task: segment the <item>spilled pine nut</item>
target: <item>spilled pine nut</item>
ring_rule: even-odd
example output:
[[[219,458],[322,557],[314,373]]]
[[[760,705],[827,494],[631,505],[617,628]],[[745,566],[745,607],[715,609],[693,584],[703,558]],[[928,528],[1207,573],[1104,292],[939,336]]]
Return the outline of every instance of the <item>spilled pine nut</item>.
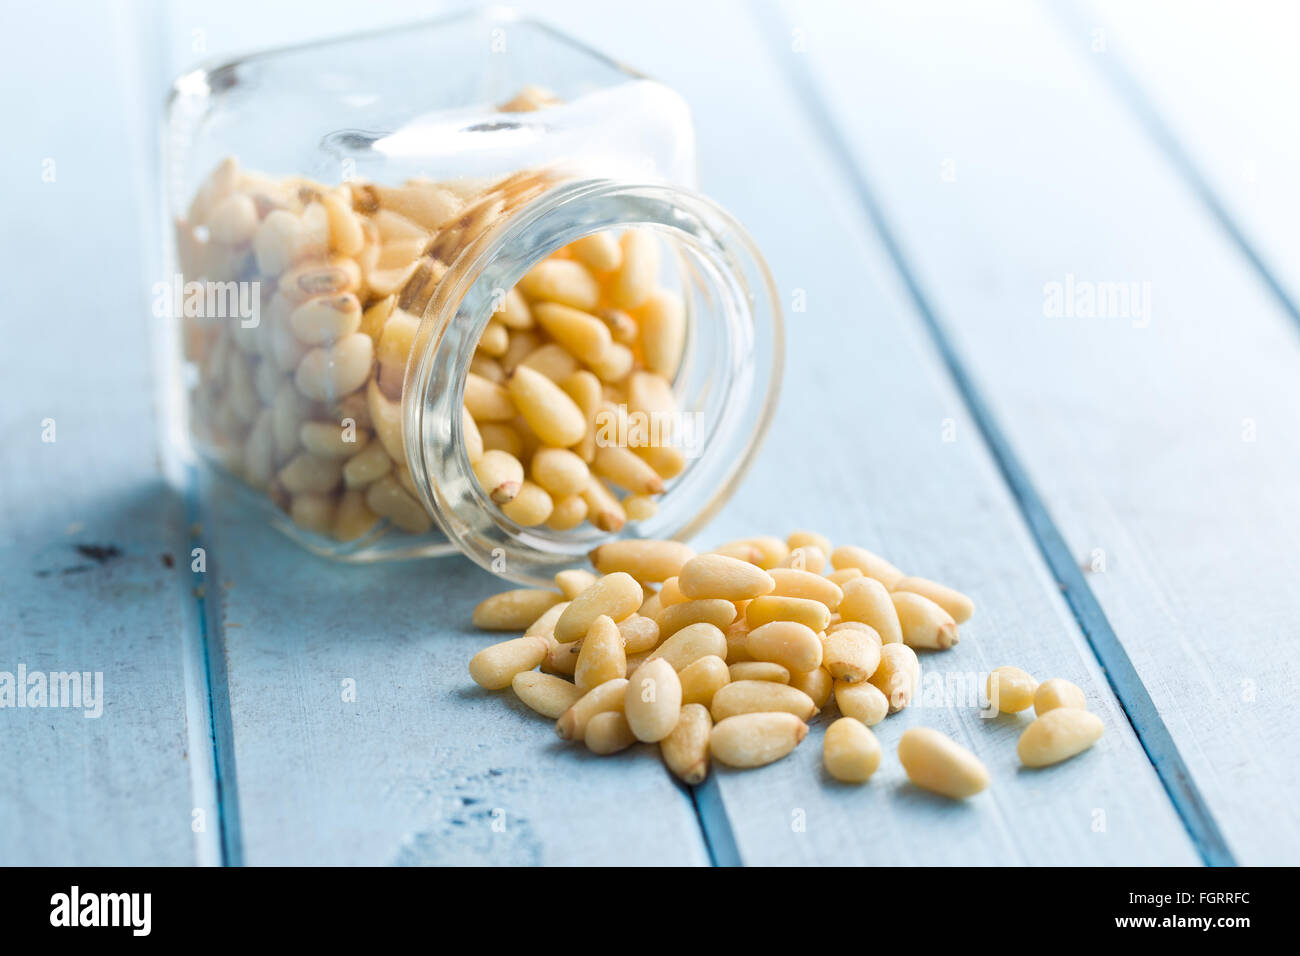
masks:
[[[654,619],[637,612],[617,624],[627,654],[637,654],[649,652],[659,645],[659,628]]]
[[[832,695],[834,683],[828,672],[824,668],[818,667],[806,672],[791,672],[789,681],[790,685],[802,691],[812,699],[819,710],[824,708]]]
[[[843,620],[861,622],[873,628],[881,638],[882,644],[903,643],[903,634],[898,612],[889,592],[883,584],[875,579],[863,576],[859,573],[842,584],[844,599],[837,610]]]
[[[868,680],[884,694],[889,703],[889,713],[894,713],[903,709],[911,702],[920,683],[921,667],[915,652],[905,644],[887,644],[882,646],[880,664]]]
[[[556,573],[554,583],[566,600],[571,600],[596,583],[597,576],[583,569],[569,569]]]
[[[898,757],[912,783],[924,789],[954,799],[964,799],[982,791],[987,787],[989,780],[987,769],[975,755],[940,732],[927,727],[911,727],[899,738]]]
[[[737,768],[759,767],[776,761],[788,755],[807,736],[808,726],[795,715],[787,713],[750,713],[730,717],[714,726],[710,740],[710,751],[713,758],[726,765]]]
[[[635,743],[636,739],[624,714],[614,711],[607,711],[593,716],[587,724],[583,739],[590,752],[600,755],[610,755],[625,749]]]
[[[515,589],[494,595],[479,603],[474,610],[472,621],[475,627],[485,630],[524,630],[534,624],[543,614],[563,600],[561,595],[553,591],[537,589]]]
[[[661,638],[667,639],[683,628],[694,624],[707,623],[721,630],[728,627],[736,617],[736,607],[734,603],[723,599],[701,599],[688,601],[662,608],[656,620],[660,627]]]
[[[686,784],[695,785],[703,782],[708,775],[710,755],[709,745],[712,726],[712,720],[705,706],[698,703],[687,703],[682,706],[678,721],[672,732],[660,742],[661,754],[668,769]]]
[[[824,650],[822,665],[835,680],[850,683],[864,683],[877,669],[880,663],[882,647],[879,637],[873,631],[869,633],[852,628],[842,628],[826,635],[823,642]]]
[[[890,712],[890,701],[880,689],[870,682],[850,683],[836,681],[834,685],[834,694],[837,707],[842,715],[853,718],[870,727],[879,724]]]
[[[1036,715],[1041,716],[1055,709],[1064,708],[1087,710],[1086,696],[1078,686],[1064,679],[1052,678],[1041,683],[1034,692],[1033,703]]]
[[[769,595],[752,600],[747,607],[745,614],[747,622],[753,629],[772,622],[796,622],[804,625],[816,632],[824,630],[830,624],[830,612],[826,605],[814,600],[790,597],[777,597]]]
[[[723,657],[726,652],[726,639],[722,631],[715,625],[705,622],[698,622],[679,629],[661,643],[650,655],[651,659],[663,658],[676,670],[680,671],[702,657],[709,656]]]
[[[986,688],[988,699],[999,712],[1006,713],[1018,713],[1033,705],[1038,683],[1034,678],[1022,669],[1012,666],[1000,666],[991,671],[987,679]]]
[[[510,686],[515,675],[521,672],[530,671],[541,663],[547,652],[547,642],[541,637],[522,637],[485,647],[470,660],[469,669],[472,679],[484,689],[497,690]]]
[[[679,671],[679,676],[682,686],[682,698],[684,704],[698,704],[709,707],[716,692],[730,682],[730,675],[728,667],[722,658],[713,654],[698,658]]]
[[[817,711],[816,705],[808,695],[789,685],[767,681],[740,680],[731,682],[717,690],[712,699],[710,711],[715,723],[738,714],[778,712],[790,713],[805,721],[811,718]]]
[[[771,595],[779,597],[790,597],[817,601],[833,611],[838,608],[843,598],[843,591],[831,581],[814,571],[789,568],[776,568],[767,573],[774,585]]]
[[[776,585],[771,574],[752,564],[719,554],[704,554],[692,558],[683,565],[678,576],[678,586],[683,596],[689,599],[718,598],[734,601],[750,599],[771,593]]]
[[[834,549],[831,554],[831,564],[835,569],[855,568],[868,577],[876,579],[890,589],[903,577],[902,572],[889,562],[877,555],[861,547],[846,545]]]
[[[828,773],[835,779],[845,783],[865,783],[879,767],[882,751],[876,736],[867,726],[851,717],[845,716],[836,720],[827,728],[823,742],[823,762]]]
[[[806,625],[792,621],[774,621],[749,630],[745,640],[745,646],[751,656],[756,660],[780,664],[793,673],[811,671],[821,666],[823,655],[823,644],[818,634]]]
[[[756,661],[736,662],[729,666],[730,679],[734,681],[749,680],[766,681],[789,684],[791,676],[789,670],[781,665],[769,662]]]
[[[581,697],[583,692],[573,684],[559,677],[534,671],[522,671],[515,674],[510,685],[517,697],[527,706],[539,714],[552,720],[557,719]]]
[[[622,637],[615,622],[607,615],[600,615],[591,625],[581,643],[574,674],[574,683],[579,689],[586,691],[610,680],[625,677],[627,673],[626,657]]]
[[[625,677],[606,682],[588,691],[556,720],[556,733],[563,740],[582,740],[589,721],[598,714],[611,711],[622,712],[626,688],[629,682]]]
[[[891,590],[915,593],[927,598],[940,606],[960,625],[971,618],[974,612],[974,603],[968,596],[952,588],[924,578],[909,576],[901,579],[892,586]]]
[[[650,583],[659,583],[680,573],[682,566],[696,554],[687,544],[675,541],[623,540],[604,544],[590,552],[590,559],[597,570],[604,574],[620,571],[630,574],[639,581]]]
[[[960,640],[956,622],[942,607],[927,598],[910,592],[897,591],[890,594],[898,616],[904,643],[913,648],[944,650],[954,646]]]
[[[676,671],[667,660],[660,658],[646,661],[631,674],[626,689],[624,711],[635,739],[645,742],[658,742],[668,736],[676,725],[680,715],[683,694],[680,679]]]
[[[1017,752],[1023,764],[1029,767],[1044,767],[1064,761],[1090,748],[1103,735],[1104,725],[1098,716],[1085,710],[1069,707],[1058,707],[1036,718],[1022,733],[1017,746]]]
[[[556,623],[555,636],[558,641],[565,643],[578,640],[584,637],[599,616],[605,615],[616,623],[635,613],[641,605],[643,598],[642,588],[629,574],[617,572],[603,577],[572,601]]]

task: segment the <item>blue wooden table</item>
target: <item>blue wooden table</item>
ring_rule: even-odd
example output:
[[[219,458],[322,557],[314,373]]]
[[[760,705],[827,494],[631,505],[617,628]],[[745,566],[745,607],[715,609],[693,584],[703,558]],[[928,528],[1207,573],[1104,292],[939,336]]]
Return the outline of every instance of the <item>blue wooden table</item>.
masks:
[[[644,753],[602,759],[562,744],[517,701],[477,690],[465,662],[488,639],[469,628],[470,609],[502,583],[461,559],[346,568],[309,557],[161,451],[149,290],[160,268],[155,134],[168,78],[200,59],[431,15],[440,4],[320,2],[303,12],[242,1],[154,6],[47,3],[9,11],[1,97],[15,122],[5,164],[4,466],[0,473],[0,670],[102,672],[102,715],[71,708],[0,709],[0,863],[621,864],[1251,864],[1300,862],[1296,583],[1300,575],[1300,246],[1294,14],[1281,5],[1148,3],[828,4],[525,2],[522,7],[678,88],[696,111],[704,189],[744,220],[764,249],[788,305],[789,354],[781,410],[751,477],[700,542],[807,527],[882,551],[904,568],[963,588],[980,606],[959,647],[935,666],[958,680],[1007,662],[1079,683],[1108,730],[1093,754],[1040,773],[1020,771],[1013,746],[1022,723],[935,700],[878,727],[887,759],[867,787],[834,786],[820,769],[820,727],[790,758],[754,773],[718,772],[692,792]],[[941,729],[980,754],[994,777],[988,792],[956,808],[907,786],[893,753],[900,732],[918,722]]]

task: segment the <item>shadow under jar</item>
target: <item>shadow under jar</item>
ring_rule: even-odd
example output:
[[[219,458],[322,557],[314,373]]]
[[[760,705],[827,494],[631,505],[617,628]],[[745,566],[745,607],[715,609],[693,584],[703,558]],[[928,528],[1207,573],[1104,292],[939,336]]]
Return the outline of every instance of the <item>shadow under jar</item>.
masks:
[[[544,582],[611,537],[687,537],[730,497],[756,453],[775,405],[782,368],[782,321],[770,274],[748,235],[723,209],[694,191],[694,135],[688,110],[676,93],[538,24],[496,11],[256,55],[180,76],[171,95],[166,135],[167,207],[174,228],[176,365],[169,380],[183,396],[179,441],[239,483],[276,526],[313,552],[349,561],[464,553],[484,566],[520,582]]]

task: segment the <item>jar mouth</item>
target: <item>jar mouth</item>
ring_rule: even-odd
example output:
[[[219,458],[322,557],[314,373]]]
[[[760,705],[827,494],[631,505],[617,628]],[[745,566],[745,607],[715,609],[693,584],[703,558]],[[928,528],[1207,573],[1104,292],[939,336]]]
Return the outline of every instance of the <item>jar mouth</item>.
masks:
[[[559,183],[484,233],[454,263],[428,303],[406,375],[404,411],[408,463],[425,505],[451,543],[485,568],[519,582],[549,584],[555,573],[582,561],[593,547],[616,538],[688,538],[706,524],[734,493],[756,455],[774,414],[783,368],[783,326],[775,284],[752,239],[730,214],[702,195],[670,186],[589,179]],[[610,533],[585,524],[568,531],[519,526],[480,489],[468,458],[461,410],[469,365],[477,344],[502,296],[538,261],[587,234],[633,227],[654,233],[678,253],[681,291],[686,303],[687,332],[682,363],[672,385],[682,414],[674,424],[688,440],[686,470],[667,484],[655,516]]]

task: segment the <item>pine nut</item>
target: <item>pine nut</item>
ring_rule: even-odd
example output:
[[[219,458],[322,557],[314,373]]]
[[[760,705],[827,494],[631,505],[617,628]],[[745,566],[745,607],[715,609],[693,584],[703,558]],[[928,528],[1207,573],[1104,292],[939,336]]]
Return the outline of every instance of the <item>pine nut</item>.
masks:
[[[512,630],[523,631],[535,622],[550,608],[562,602],[562,596],[554,591],[536,589],[515,589],[496,594],[479,603],[473,613],[472,622],[478,629],[505,631]]]
[[[569,569],[557,573],[554,578],[554,582],[567,601],[571,600],[597,582],[597,576],[590,572],[582,569]]]
[[[819,667],[805,672],[791,672],[789,684],[802,691],[810,697],[819,710],[824,708],[831,697],[833,691],[834,683],[828,672],[823,668]]]
[[[626,522],[626,514],[618,500],[598,478],[592,476],[580,494],[587,506],[587,517],[600,531],[613,532],[620,531]]]
[[[830,611],[825,605],[818,601],[800,598],[765,596],[750,601],[745,613],[746,620],[752,629],[773,622],[796,622],[804,625],[816,632],[824,630],[830,624]],[[811,669],[810,666],[796,669]]]
[[[299,435],[301,444],[310,454],[323,458],[345,459],[351,457],[365,446],[369,438],[369,432],[355,428],[349,429],[331,423],[315,422],[307,422],[301,426]]]
[[[472,465],[481,457],[485,449],[481,432],[468,411],[462,407],[461,414],[463,439],[468,459]]]
[[[1055,709],[1064,708],[1087,710],[1087,705],[1085,693],[1076,685],[1064,679],[1052,678],[1041,683],[1034,692],[1033,702],[1036,715],[1041,716]]]
[[[569,604],[569,600],[564,600],[550,606],[532,621],[524,631],[524,636],[554,636],[555,625],[563,611]]]
[[[622,260],[622,252],[618,241],[607,232],[592,233],[574,241],[569,247],[576,259],[591,270],[599,272],[608,272],[619,268]]]
[[[678,578],[678,586],[685,597],[693,599],[704,598],[722,598],[733,601],[748,599],[771,593],[776,585],[772,576],[765,571],[751,564],[724,555],[707,554],[694,557],[683,565]]]
[[[331,401],[348,394],[363,386],[369,376],[374,356],[374,347],[369,337],[361,334],[352,334],[344,337],[331,346],[312,348],[302,357],[294,376],[295,387],[307,397],[319,401]]]
[[[364,495],[361,491],[348,491],[340,496],[331,531],[336,539],[342,541],[354,541],[369,533],[379,521],[380,517],[366,506]]]
[[[653,619],[638,612],[618,623],[618,627],[623,639],[625,652],[629,655],[647,653],[659,645],[659,626]]]
[[[582,641],[574,674],[576,687],[585,691],[608,681],[627,676],[627,665],[622,636],[613,620],[605,615],[600,615],[591,625]]]
[[[531,369],[558,383],[579,370],[578,360],[562,346],[555,343],[549,343],[538,348],[516,364],[516,368],[522,367]]]
[[[633,733],[638,740],[651,743],[661,741],[671,733],[679,718],[682,702],[682,686],[676,671],[666,659],[653,658],[640,665],[629,679],[625,694],[624,711]]]
[[[480,485],[494,503],[503,504],[511,500],[519,493],[524,481],[523,468],[518,459],[504,451],[493,449],[485,451],[478,461],[473,464],[473,471]]]
[[[552,498],[539,486],[525,479],[515,497],[501,506],[503,514],[522,527],[533,527],[543,524],[549,517],[553,509]]]
[[[581,648],[581,641],[562,644],[554,640],[553,629],[544,636],[547,641],[548,649],[547,656],[542,666],[543,670],[553,675],[572,678],[575,674],[577,658]]]
[[[866,624],[875,630],[884,644],[903,643],[903,634],[897,610],[887,588],[880,582],[873,578],[863,576],[859,573],[842,584],[844,599],[837,610],[844,621],[856,621]]]
[[[787,713],[751,713],[730,717],[714,726],[710,739],[710,751],[713,758],[726,765],[737,768],[752,768],[772,763],[788,755],[807,735],[808,726],[795,715]]]
[[[288,321],[296,337],[306,345],[328,345],[359,331],[362,313],[360,303],[350,291],[339,295],[320,296],[306,301],[291,312]]]
[[[543,345],[544,340],[538,335],[528,331],[518,331],[510,336],[510,341],[506,351],[499,359],[499,363],[506,374],[510,372]]]
[[[792,549],[789,554],[778,567],[810,572],[815,575],[820,576],[823,572],[828,559],[823,551],[815,545],[804,545]]]
[[[909,592],[892,592],[891,597],[898,615],[904,643],[913,648],[938,649],[947,649],[958,643],[960,638],[955,621],[943,608],[923,596]]]
[[[277,477],[281,485],[292,494],[306,493],[323,494],[333,490],[338,484],[341,478],[341,466],[336,460],[324,458],[301,452],[280,470]]]
[[[620,540],[606,543],[592,550],[589,556],[592,563],[602,574],[625,572],[645,583],[658,583],[678,574],[685,563],[695,556],[695,551],[691,547],[681,542],[668,540]]]
[[[604,712],[593,716],[587,725],[584,736],[584,742],[591,752],[600,755],[610,755],[623,750],[635,743],[636,739],[624,714],[616,712]]]
[[[709,743],[712,727],[712,720],[706,708],[698,703],[686,703],[681,709],[677,724],[671,733],[660,742],[661,753],[665,764],[672,773],[688,785],[696,785],[706,780],[709,770]]]
[[[812,546],[818,548],[823,555],[829,555],[832,550],[830,539],[818,533],[809,531],[797,531],[790,534],[786,540],[787,547],[792,551],[802,547]]]
[[[626,573],[617,572],[603,577],[571,602],[555,625],[555,638],[564,644],[584,637],[598,617],[604,614],[617,624],[637,611],[643,601],[643,592],[636,580]]]
[[[664,658],[675,670],[679,671],[700,658],[706,656],[724,656],[726,652],[726,639],[722,631],[715,625],[705,622],[701,622],[687,625],[674,632],[655,648],[649,659]]]
[[[629,520],[634,521],[648,521],[657,514],[658,506],[654,498],[648,495],[639,495],[630,495],[622,500],[622,504]]]
[[[880,689],[870,682],[850,683],[835,681],[833,687],[836,705],[842,715],[858,720],[868,727],[874,726],[884,720],[890,712],[890,701]]]
[[[563,447],[575,444],[584,436],[587,427],[586,418],[577,404],[557,385],[544,375],[521,364],[510,373],[507,384],[510,396],[524,419],[541,440],[548,445]]]
[[[234,193],[214,205],[206,220],[210,236],[215,241],[231,246],[241,245],[251,240],[259,224],[258,214],[253,200],[243,193]]]
[[[654,290],[660,267],[660,248],[657,240],[649,231],[640,229],[629,229],[620,238],[622,262],[609,291],[613,303],[620,308],[634,308],[643,304]]]
[[[1092,747],[1103,734],[1104,726],[1099,717],[1085,710],[1069,707],[1058,707],[1036,718],[1022,733],[1017,746],[1017,752],[1023,764],[1029,767],[1044,767],[1064,761]]]
[[[522,671],[514,675],[511,685],[517,697],[528,707],[543,716],[554,720],[558,718],[583,696],[583,692],[573,684],[559,677],[534,671]]]
[[[516,416],[516,409],[509,392],[503,387],[471,372],[466,374],[466,382],[463,400],[465,407],[476,421],[481,423],[508,421]]]
[[[924,727],[911,727],[899,738],[898,757],[912,783],[924,789],[954,799],[963,799],[985,790],[989,781],[988,772],[981,761],[969,751],[938,731]]]
[[[361,489],[387,474],[392,469],[392,460],[384,449],[382,443],[377,442],[370,444],[347,460],[341,468],[345,486],[350,489]]]
[[[1034,678],[1022,669],[1012,666],[1000,666],[991,671],[987,680],[986,689],[989,701],[1002,713],[1018,713],[1033,705],[1038,683]]]
[[[879,767],[882,751],[878,740],[868,727],[851,717],[845,716],[836,720],[827,728],[823,742],[823,762],[828,773],[835,779],[845,783],[862,783],[867,781]]]
[[[385,476],[371,483],[366,489],[366,504],[371,510],[387,519],[400,529],[413,534],[423,534],[432,528],[432,520],[419,502],[415,499],[391,476]]]
[[[307,530],[322,534],[328,534],[334,520],[334,499],[327,495],[309,492],[294,494],[290,508],[290,515],[295,523]]]
[[[553,495],[559,497],[580,493],[590,478],[590,472],[584,460],[570,449],[545,447],[539,449],[533,456],[531,462],[531,471],[533,479],[542,487]]]
[[[556,733],[563,740],[582,740],[589,722],[595,715],[611,711],[623,712],[625,692],[629,682],[625,677],[609,681],[590,690],[559,717],[556,724]]]
[[[811,718],[817,711],[815,704],[807,694],[789,685],[767,681],[741,680],[731,682],[716,691],[710,706],[711,715],[715,723],[740,714],[782,712],[790,713],[805,721]]]
[[[707,708],[718,690],[731,682],[728,667],[722,658],[714,655],[708,655],[699,658],[680,670],[679,677],[682,685],[683,704],[699,704]]]
[[[882,691],[889,702],[889,710],[891,714],[904,709],[912,700],[920,683],[921,671],[920,663],[914,651],[905,644],[884,644],[881,649],[881,662],[868,681]]]
[[[685,312],[681,298],[664,290],[656,290],[650,294],[636,315],[640,328],[641,346],[645,364],[648,369],[671,381],[675,378],[681,361],[686,334]]]
[[[915,593],[927,598],[942,607],[959,625],[970,619],[974,612],[974,603],[969,597],[952,588],[924,578],[909,576],[901,579],[892,586],[890,590]]]
[[[748,549],[749,561],[766,571],[777,567],[789,556],[789,549],[781,539],[770,536],[758,536],[730,542],[715,551],[746,560],[740,550]]]
[[[644,460],[666,481],[678,476],[685,470],[686,464],[685,453],[679,448],[667,445],[654,445],[634,448],[633,451]]]
[[[541,303],[556,303],[589,312],[598,306],[600,295],[600,286],[583,265],[575,261],[553,258],[546,258],[535,264],[520,280],[517,287],[528,299],[533,300],[533,316],[540,322],[537,309]]]
[[[864,576],[859,568],[846,568],[842,569],[834,570],[826,576],[828,580],[843,588],[848,581]]]
[[[547,522],[547,528],[558,531],[566,531],[576,527],[587,518],[587,504],[581,495],[574,494],[562,497],[556,501],[550,517]]]
[[[768,574],[774,585],[771,594],[776,597],[791,597],[811,600],[819,602],[830,610],[834,610],[838,608],[843,598],[843,592],[838,586],[814,571],[783,568],[773,568]]]
[[[679,576],[673,576],[664,581],[659,593],[661,608],[686,602],[688,598],[681,592],[679,584]]]
[[[893,565],[879,556],[861,547],[846,545],[834,549],[831,554],[831,564],[835,569],[856,568],[866,576],[878,580],[890,590],[904,575]]]
[[[780,664],[793,673],[811,671],[821,666],[823,655],[823,645],[817,633],[804,624],[793,621],[772,621],[750,630],[746,638],[745,647],[754,659]]]
[[[730,681],[741,681],[745,680],[764,681],[786,684],[790,682],[791,675],[788,669],[776,663],[757,661],[736,662],[729,666]]]
[[[506,293],[501,310],[494,316],[510,330],[523,330],[533,328],[534,320],[530,309],[525,299],[518,289],[513,287]]]
[[[583,412],[585,420],[585,433],[581,441],[575,446],[575,450],[584,461],[589,463],[594,460],[596,428],[595,419],[601,408],[603,397],[601,384],[597,377],[589,371],[583,370],[574,373],[560,383],[562,389],[570,396]]]
[[[514,676],[521,672],[530,671],[539,665],[547,654],[547,642],[541,637],[522,637],[492,645],[478,652],[470,661],[469,670],[472,679],[483,688],[490,690],[499,690],[511,685]]]
[[[401,404],[389,401],[380,389],[377,381],[373,380],[367,384],[367,407],[374,430],[382,445],[394,462],[404,463],[406,459]]]
[[[489,322],[479,340],[476,348],[486,355],[495,358],[499,358],[505,354],[509,345],[509,334],[503,324],[494,320]]]
[[[594,471],[613,484],[635,494],[657,494],[663,491],[663,480],[647,463],[628,448],[613,446],[597,446],[593,465]]]
[[[719,629],[727,628],[736,617],[736,608],[732,602],[721,599],[699,599],[662,608],[656,620],[660,627],[661,638],[666,639],[685,627],[700,623],[708,623]]]
[[[880,663],[882,646],[878,635],[873,632],[867,633],[851,628],[843,628],[827,634],[824,640],[823,666],[835,680],[850,683],[864,683],[877,669]]]
[[[550,302],[542,302],[533,306],[533,315],[538,324],[561,346],[573,356],[587,364],[598,363],[613,344],[611,333],[608,326],[594,315],[580,309]]]

